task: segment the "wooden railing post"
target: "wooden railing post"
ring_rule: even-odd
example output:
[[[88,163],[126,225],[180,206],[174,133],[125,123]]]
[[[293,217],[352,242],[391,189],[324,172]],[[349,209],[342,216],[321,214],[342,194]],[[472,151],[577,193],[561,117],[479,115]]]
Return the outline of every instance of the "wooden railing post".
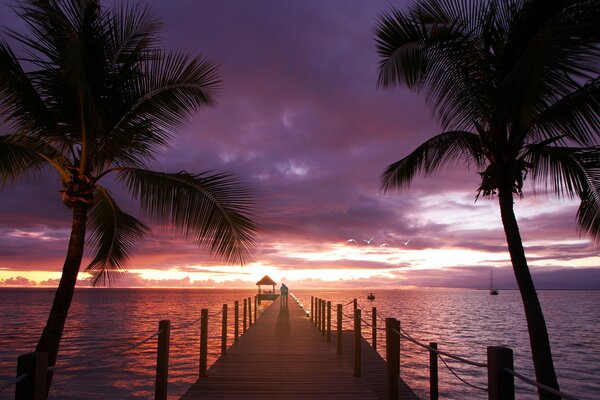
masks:
[[[17,360],[17,378],[27,373],[26,378],[16,384],[15,391],[15,400],[45,400],[47,393],[46,383],[47,381],[48,354],[45,352],[31,352],[19,356]]]
[[[343,351],[343,347],[342,338],[343,337],[342,332],[343,325],[342,318],[342,304],[337,304],[337,355],[341,355]]]
[[[318,323],[318,327],[319,331],[322,331],[323,327],[323,322],[322,324],[323,318],[323,305],[324,301],[323,299],[319,299],[319,307],[318,316],[319,320]]]
[[[514,383],[514,376],[505,371],[506,368],[514,371],[513,358],[513,352],[510,348],[499,346],[487,346],[487,353],[488,375],[488,400],[515,400]]]
[[[357,310],[358,306],[357,299],[353,299],[353,311],[355,312]]]
[[[400,363],[399,357],[400,345],[400,326],[399,321],[393,318],[386,318],[386,350],[387,366],[388,388],[389,400],[398,400],[398,387]]]
[[[239,338],[239,301],[236,300],[234,303],[234,341],[238,342]]]
[[[314,322],[314,296],[311,296],[311,307],[310,311],[311,317],[311,322],[315,323]]]
[[[252,320],[252,312],[251,301],[251,297],[248,297],[248,311],[249,327],[251,327],[253,325]]]
[[[398,375],[400,375],[401,371],[402,360],[401,359],[401,348],[402,344],[401,331],[401,321],[397,319],[397,327],[396,331],[398,332],[398,350],[397,354],[398,360]]]
[[[321,310],[321,301],[323,301],[319,298],[317,298],[316,305],[317,308],[316,313],[316,324],[315,322],[316,327],[320,330],[321,316],[320,318]]]
[[[258,299],[257,301],[257,296],[254,296],[254,323],[256,323],[257,317],[258,303],[257,305]]]
[[[159,328],[160,332],[158,336],[157,351],[156,377],[155,388],[155,400],[166,400],[168,393],[167,389],[168,379],[169,350],[170,338],[170,320],[161,320],[159,323]]]
[[[245,333],[247,329],[247,298],[244,298],[244,302],[243,319],[243,333]]]
[[[331,301],[327,301],[327,341],[328,343],[331,342]]]
[[[430,400],[438,400],[439,395],[438,376],[438,354],[435,352],[430,350],[429,354],[430,358]],[[429,345],[431,348],[437,350],[437,342],[430,342]]]
[[[317,317],[317,321],[316,325],[319,331],[321,328],[321,307],[322,299],[318,298],[317,308],[317,312],[316,317]]]
[[[372,307],[372,345],[373,349],[377,350],[377,311],[376,307]]]
[[[228,308],[227,304],[223,304],[222,317],[222,322],[221,343],[221,355],[225,355],[227,350],[227,320]]]
[[[208,309],[202,309],[201,312],[200,335],[199,365],[199,377],[207,377],[207,364],[208,326]]]
[[[361,310],[356,308],[354,315],[354,370],[353,377],[361,377]]]
[[[321,325],[321,335],[324,336],[326,335],[326,301],[324,300],[322,301],[321,312],[321,320],[322,318]]]

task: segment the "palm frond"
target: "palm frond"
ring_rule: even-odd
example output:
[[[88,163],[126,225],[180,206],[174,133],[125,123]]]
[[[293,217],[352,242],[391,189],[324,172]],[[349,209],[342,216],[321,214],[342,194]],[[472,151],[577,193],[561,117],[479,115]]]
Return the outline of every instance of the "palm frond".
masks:
[[[148,121],[136,119],[135,124],[124,124],[120,127],[114,128],[144,94],[139,89],[139,83],[143,73],[142,64],[151,62],[156,56],[159,47],[158,38],[162,23],[154,17],[147,7],[138,4],[132,5],[123,4],[106,18],[105,31],[103,41],[106,58],[104,62],[106,70],[105,79],[100,83],[104,89],[102,93],[103,129],[101,133],[103,137],[98,141],[94,156],[97,160],[96,164],[114,161],[118,164],[124,163],[134,166],[143,166],[145,159],[152,159],[156,149],[165,145],[164,134]]]
[[[89,232],[88,242],[95,256],[86,269],[92,276],[92,285],[111,283],[115,278],[115,273],[119,273],[132,254],[136,243],[150,229],[143,222],[124,212],[119,208],[107,189],[97,185],[94,204],[90,211],[88,220]]]
[[[199,244],[206,247],[212,253],[230,262],[243,263],[248,261],[253,251],[256,226],[251,217],[253,201],[248,191],[231,174],[214,174],[204,173],[195,175],[185,172],[165,173],[133,168],[122,168],[119,178],[127,187],[136,199],[140,200],[142,209],[155,219],[169,224],[183,237],[195,239]]]
[[[216,68],[210,61],[180,53],[164,53],[156,51],[152,53],[140,67],[139,74],[129,77],[116,77],[112,84],[118,85],[119,99],[114,99],[113,104],[118,104],[120,109],[116,115],[120,117],[106,125],[107,131],[102,141],[98,143],[95,154],[96,164],[101,165],[107,162],[123,165],[144,168],[155,155],[157,150],[167,145],[169,139],[175,132],[177,127],[193,112],[205,106],[214,105],[214,96],[220,87]]]
[[[28,172],[39,173],[46,165],[52,165],[62,177],[63,181],[68,179],[68,174],[65,168],[66,163],[64,158],[60,152],[41,140],[23,135],[15,134],[17,135],[6,135],[0,136],[0,187],[13,183],[21,176]]]
[[[381,16],[376,28],[376,48],[380,57],[378,73],[378,86],[387,88],[402,84],[418,89],[422,83],[422,78],[427,69],[427,61],[423,44],[424,40],[423,33],[419,25],[396,9],[392,9],[389,13],[385,13]]]
[[[531,167],[531,176],[535,183],[545,188],[549,193],[559,197],[566,196],[570,198],[580,197],[581,202],[578,214],[578,223],[582,231],[589,233],[596,241],[600,240],[600,147],[582,148],[577,148],[546,146],[532,146],[525,159]]]
[[[598,143],[598,132],[600,132],[600,78],[596,78],[588,82],[584,85],[571,93],[561,98],[544,110],[538,114],[532,124],[532,133],[535,137],[539,138],[550,135],[564,135],[574,142],[586,146]]]
[[[47,123],[43,130],[38,129],[38,136],[48,139],[52,138],[56,147],[61,146],[61,150],[80,148],[82,152],[80,159],[83,169],[85,169],[90,149],[94,141],[94,135],[101,130],[101,117],[95,97],[101,97],[106,75],[103,25],[104,21],[99,2],[95,1],[85,2],[74,0],[66,0],[61,2],[37,0],[26,0],[15,7],[19,15],[29,27],[29,35],[11,32],[12,37],[24,45],[29,57],[19,60],[24,64],[32,65],[38,67],[26,75],[46,107]]]
[[[596,186],[591,186],[580,195],[581,201],[576,215],[578,227],[581,233],[588,235],[594,241],[597,246],[600,245],[600,203],[598,200],[600,193],[600,186],[598,186],[596,181]]]
[[[186,117],[200,108],[214,104],[214,96],[221,86],[216,67],[211,61],[196,57],[191,57],[186,54],[174,52],[166,53],[156,52],[152,60],[144,64],[144,69],[138,81],[136,100],[125,113],[123,117],[115,126],[115,131],[121,130],[126,131],[128,127],[146,121],[163,129],[164,135],[161,140],[166,140],[176,127],[184,121]]]
[[[596,44],[600,39],[600,28],[597,22],[598,7],[597,2],[559,2],[529,1],[523,3],[513,22],[504,50],[500,55],[498,67],[499,87],[499,98],[507,113],[512,115],[512,119],[519,122],[521,126],[528,127],[537,114],[546,110],[551,104],[579,89],[581,82],[597,77],[600,72],[600,49]]]
[[[468,164],[473,163],[479,167],[483,162],[483,150],[479,135],[470,132],[460,131],[448,131],[440,134],[426,141],[406,157],[390,165],[382,175],[380,179],[380,185],[384,193],[409,185],[413,178],[419,173],[426,175],[433,174],[446,163],[462,159]]]
[[[30,76],[24,71],[16,56],[6,42],[0,40],[0,110],[4,118],[15,131],[25,131],[33,133],[37,133],[47,131],[52,125],[53,119],[45,103],[30,80]]]
[[[110,50],[108,53],[109,57],[109,64],[118,67],[115,71],[118,73],[116,79],[120,81],[125,80],[122,74],[127,74],[137,69],[133,66],[141,61],[146,61],[151,54],[158,48],[158,34],[162,28],[162,23],[152,15],[149,9],[138,4],[130,5],[123,4],[116,11],[107,30]]]
[[[489,66],[488,54],[482,50],[483,39],[474,27],[472,20],[489,20],[489,9],[474,1],[466,1],[469,8],[469,15],[457,11],[455,2],[449,1],[430,0],[419,2],[405,13],[395,10],[382,16],[377,28],[377,49],[380,57],[378,85],[387,87],[404,84],[411,88],[426,91],[428,102],[439,117],[443,127],[458,130],[466,129],[475,120],[480,120],[489,114],[488,103],[485,97],[490,93]]]
[[[532,170],[535,181],[545,183],[550,192],[558,196],[566,195],[571,198],[579,197],[581,201],[577,213],[577,224],[580,232],[591,237],[596,244],[600,246],[600,147],[580,148],[554,147],[537,148],[530,153],[529,162],[533,164]]]

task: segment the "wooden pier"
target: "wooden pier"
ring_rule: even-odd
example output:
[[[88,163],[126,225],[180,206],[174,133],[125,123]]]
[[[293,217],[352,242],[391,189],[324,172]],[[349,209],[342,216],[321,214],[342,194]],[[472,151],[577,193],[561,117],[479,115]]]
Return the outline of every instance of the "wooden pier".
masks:
[[[226,354],[218,359],[209,369],[206,377],[201,378],[180,398],[185,400],[198,399],[320,399],[388,399],[387,368],[384,360],[365,340],[361,338],[362,377],[353,377],[354,365],[353,332],[343,332],[343,355],[338,355],[335,335],[327,342],[321,332],[315,328],[307,314],[296,302],[292,301],[284,308],[278,300],[267,308],[255,324],[228,349]],[[400,399],[418,399],[417,395],[400,379],[398,391]]]

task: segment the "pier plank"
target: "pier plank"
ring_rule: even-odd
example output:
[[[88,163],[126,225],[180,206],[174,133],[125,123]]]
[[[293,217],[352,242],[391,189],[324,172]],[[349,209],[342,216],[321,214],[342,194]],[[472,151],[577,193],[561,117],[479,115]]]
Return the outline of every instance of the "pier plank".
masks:
[[[204,398],[217,399],[284,399],[288,400],[313,399],[386,399],[385,362],[363,339],[364,376],[360,378],[352,377],[353,369],[351,349],[345,348],[345,355],[337,356],[335,341],[328,343],[296,302],[290,300],[288,308],[282,306],[277,299],[273,304],[266,309],[256,323],[227,350],[227,354],[219,358],[209,369],[206,377],[199,378],[180,399],[187,400]],[[401,399],[417,399],[413,392],[401,381]]]

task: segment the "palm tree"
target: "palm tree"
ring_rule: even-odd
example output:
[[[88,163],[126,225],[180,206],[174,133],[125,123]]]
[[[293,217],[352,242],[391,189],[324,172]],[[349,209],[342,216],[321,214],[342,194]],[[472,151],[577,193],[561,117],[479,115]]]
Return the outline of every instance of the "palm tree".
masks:
[[[10,31],[10,37],[25,48],[24,57],[18,57],[5,40],[0,42],[0,109],[9,129],[0,138],[0,185],[7,185],[31,172],[45,175],[52,170],[57,173],[62,185],[62,201],[72,212],[72,229],[62,275],[47,322],[35,351],[48,353],[50,366],[54,365],[82,259],[86,240],[92,251],[92,258],[87,268],[94,284],[109,282],[117,276],[132,253],[135,244],[150,228],[142,221],[120,209],[108,189],[100,183],[112,175],[140,202],[142,211],[154,220],[171,225],[176,233],[193,240],[206,249],[229,262],[244,263],[251,257],[256,227],[252,219],[253,199],[236,177],[223,173],[156,172],[148,168],[159,150],[167,145],[179,125],[189,114],[214,103],[213,96],[221,85],[215,66],[209,61],[177,52],[164,52],[159,43],[160,22],[144,8],[123,6],[114,10],[103,8],[97,0],[26,0],[14,8],[30,29],[30,36]]]
[[[596,147],[600,125],[600,45],[600,6],[598,1],[518,0],[463,1],[445,0],[420,0],[404,12],[394,9],[379,18],[376,30],[376,41],[379,58],[378,85],[387,88],[403,85],[427,95],[428,104],[441,123],[443,132],[426,141],[405,157],[390,165],[381,176],[382,191],[387,192],[407,186],[415,176],[432,174],[449,162],[463,161],[478,169],[481,179],[477,197],[497,197],[511,261],[524,306],[537,382],[558,389],[546,324],[529,270],[513,207],[515,198],[522,197],[523,181],[528,175],[536,186],[551,195],[581,199],[577,217],[578,227],[597,241],[600,237],[600,156]],[[558,397],[540,390],[539,398],[554,399]]]

